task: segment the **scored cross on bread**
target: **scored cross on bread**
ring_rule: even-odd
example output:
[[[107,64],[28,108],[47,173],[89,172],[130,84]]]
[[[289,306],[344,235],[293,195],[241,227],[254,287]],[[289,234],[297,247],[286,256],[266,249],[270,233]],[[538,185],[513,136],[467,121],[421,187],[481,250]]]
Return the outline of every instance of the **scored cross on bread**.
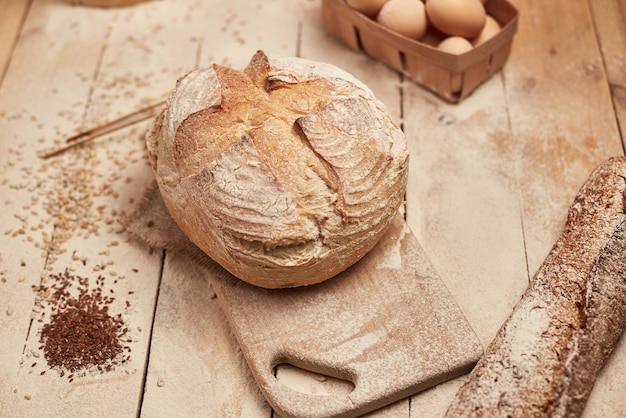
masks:
[[[269,57],[259,51],[243,71],[216,65],[208,69],[194,71],[180,80],[164,111],[148,134],[147,141],[160,190],[171,214],[188,237],[212,258],[240,279],[264,287],[289,287],[316,283],[330,278],[349,267],[371,249],[382,235],[403,200],[408,168],[408,153],[405,136],[369,89],[349,74],[331,65],[295,58]]]

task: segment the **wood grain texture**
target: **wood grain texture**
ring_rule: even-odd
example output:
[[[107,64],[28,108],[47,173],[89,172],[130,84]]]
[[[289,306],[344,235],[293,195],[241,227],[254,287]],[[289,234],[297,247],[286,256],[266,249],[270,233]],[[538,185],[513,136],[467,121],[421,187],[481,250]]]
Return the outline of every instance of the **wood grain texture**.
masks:
[[[623,153],[611,101],[610,92],[587,3],[577,4],[554,2],[539,5],[518,0],[518,7],[528,11],[524,26],[520,26],[520,39],[504,73],[512,143],[519,158],[515,166],[515,174],[518,179],[529,270],[531,274],[535,271],[552,245],[564,222],[569,203],[594,167],[606,159]],[[556,30],[550,17],[560,14],[566,17]]]
[[[110,399],[108,414],[125,415],[137,412],[143,391],[142,385],[160,268],[160,255],[128,243],[118,222],[135,197],[134,187],[145,188],[147,161],[144,147],[140,141],[134,141],[144,128],[139,126],[111,135],[101,147],[85,147],[50,160],[40,160],[36,154],[37,149],[54,143],[80,126],[89,106],[93,75],[98,67],[101,44],[93,39],[105,40],[107,21],[94,19],[90,11],[76,8],[70,20],[62,11],[65,5],[37,2],[31,8],[5,81],[0,107],[2,130],[9,140],[3,158],[3,211],[14,215],[2,217],[2,228],[11,244],[2,248],[4,280],[9,286],[0,293],[3,306],[10,310],[3,331],[2,374],[11,378],[2,379],[3,405],[4,413],[15,416],[50,414],[76,416],[92,415],[93,407],[80,400],[104,391]],[[106,373],[95,370],[81,370],[72,378],[46,366],[40,334],[43,325],[50,321],[49,299],[32,291],[41,285],[51,286],[51,276],[67,269],[94,282],[98,276],[105,277],[107,294],[120,296],[109,307],[112,315],[120,314],[129,330],[128,347],[132,355],[126,363]],[[52,65],[33,65],[33,59],[44,52],[52,57]],[[64,59],[70,60],[67,50],[81,50],[81,60],[71,59],[72,65],[63,65]],[[67,39],[59,38],[59,28],[68,28]],[[50,102],[57,106],[51,113]]]
[[[601,50],[604,66],[609,84],[613,101],[614,110],[620,129],[623,147],[625,146],[626,128],[626,3],[622,0],[612,0],[601,4],[592,1],[588,2],[593,17],[595,30],[597,34],[599,46]]]
[[[14,48],[16,42],[23,25],[25,17],[31,4],[31,0],[0,0],[0,10],[2,10],[0,17],[0,80],[2,80],[9,65]]]
[[[198,270],[177,258],[156,253],[121,238],[108,222],[139,201],[150,171],[141,156],[142,125],[100,139],[92,144],[45,162],[46,172],[35,153],[86,127],[121,116],[167,94],[176,78],[193,67],[219,63],[242,69],[256,50],[328,61],[352,73],[367,84],[404,127],[411,147],[411,163],[405,210],[407,221],[484,344],[490,342],[559,234],[569,203],[593,167],[609,156],[623,154],[619,125],[624,130],[624,0],[576,2],[557,0],[549,2],[511,1],[521,12],[511,57],[501,71],[457,106],[445,104],[380,63],[344,47],[323,32],[319,0],[229,1],[227,6],[198,0],[154,1],[118,9],[88,8],[52,0],[25,1],[3,0],[0,22],[0,58],[12,57],[0,90],[0,147],[0,206],[0,340],[0,398],[7,413],[14,416],[91,412],[84,400],[97,398],[97,412],[125,415],[157,416],[162,411],[191,416],[201,411],[271,417],[272,411],[257,393],[238,351],[232,352],[233,341]],[[30,327],[36,293],[31,289],[47,271],[45,241],[52,237],[58,215],[49,215],[46,191],[55,190],[58,198],[67,198],[80,183],[76,170],[87,164],[95,167],[87,182],[102,191],[88,208],[109,207],[99,224],[100,234],[74,231],[60,247],[67,252],[56,257],[52,271],[69,265],[88,275],[99,263],[116,262],[107,268],[127,277],[114,286],[115,293],[135,291],[125,317],[137,327],[132,369],[70,384],[45,368],[40,356],[32,368],[38,322]],[[626,412],[623,388],[626,371],[626,344],[623,339],[599,375],[584,416],[623,416]],[[377,417],[442,416],[463,379],[457,379],[370,414]],[[280,367],[276,374],[294,385],[315,385]],[[112,196],[107,184],[114,184],[118,199]],[[28,14],[17,37],[25,9]]]
[[[189,264],[189,260],[169,253],[164,267],[158,306],[156,312],[149,369],[145,384],[145,393],[140,414],[147,417],[164,416],[180,416],[181,412],[192,415],[200,413],[205,416],[270,416],[271,410],[248,371],[247,367],[208,280],[206,270]]]

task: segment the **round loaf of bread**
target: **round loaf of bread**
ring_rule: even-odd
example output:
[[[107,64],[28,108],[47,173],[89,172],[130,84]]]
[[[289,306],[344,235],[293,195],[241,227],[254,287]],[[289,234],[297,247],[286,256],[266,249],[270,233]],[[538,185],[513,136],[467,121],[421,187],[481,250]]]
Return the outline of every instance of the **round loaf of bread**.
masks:
[[[171,215],[188,238],[214,260],[235,276],[249,283],[266,288],[296,287],[321,282],[342,272],[366,254],[379,240],[403,201],[408,171],[408,151],[405,136],[370,90],[351,75],[331,65],[297,58],[270,56],[258,51],[243,71],[215,65],[211,68],[196,70],[179,79],[163,110],[147,134],[147,147],[163,199]]]

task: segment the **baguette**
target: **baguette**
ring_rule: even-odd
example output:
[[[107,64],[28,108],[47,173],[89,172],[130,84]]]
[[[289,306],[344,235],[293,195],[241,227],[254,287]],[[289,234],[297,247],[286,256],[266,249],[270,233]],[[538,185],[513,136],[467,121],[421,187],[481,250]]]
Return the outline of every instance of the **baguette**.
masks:
[[[537,417],[576,417],[582,414],[598,373],[626,329],[626,159],[621,157],[607,160],[595,170],[579,192],[570,208],[564,231],[535,275],[523,296],[455,397],[447,412],[448,417],[468,416]]]

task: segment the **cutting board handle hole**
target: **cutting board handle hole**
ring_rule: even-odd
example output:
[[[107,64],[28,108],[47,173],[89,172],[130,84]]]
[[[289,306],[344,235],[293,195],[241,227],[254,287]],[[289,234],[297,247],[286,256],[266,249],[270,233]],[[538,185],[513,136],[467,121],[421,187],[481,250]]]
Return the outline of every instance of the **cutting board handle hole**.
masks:
[[[287,361],[283,361],[275,366],[274,371],[274,375],[278,383],[300,393],[318,396],[330,396],[339,397],[349,395],[355,388],[355,384],[348,378],[338,377],[339,373],[334,371],[329,374],[320,372],[320,367],[305,364],[295,365]]]

